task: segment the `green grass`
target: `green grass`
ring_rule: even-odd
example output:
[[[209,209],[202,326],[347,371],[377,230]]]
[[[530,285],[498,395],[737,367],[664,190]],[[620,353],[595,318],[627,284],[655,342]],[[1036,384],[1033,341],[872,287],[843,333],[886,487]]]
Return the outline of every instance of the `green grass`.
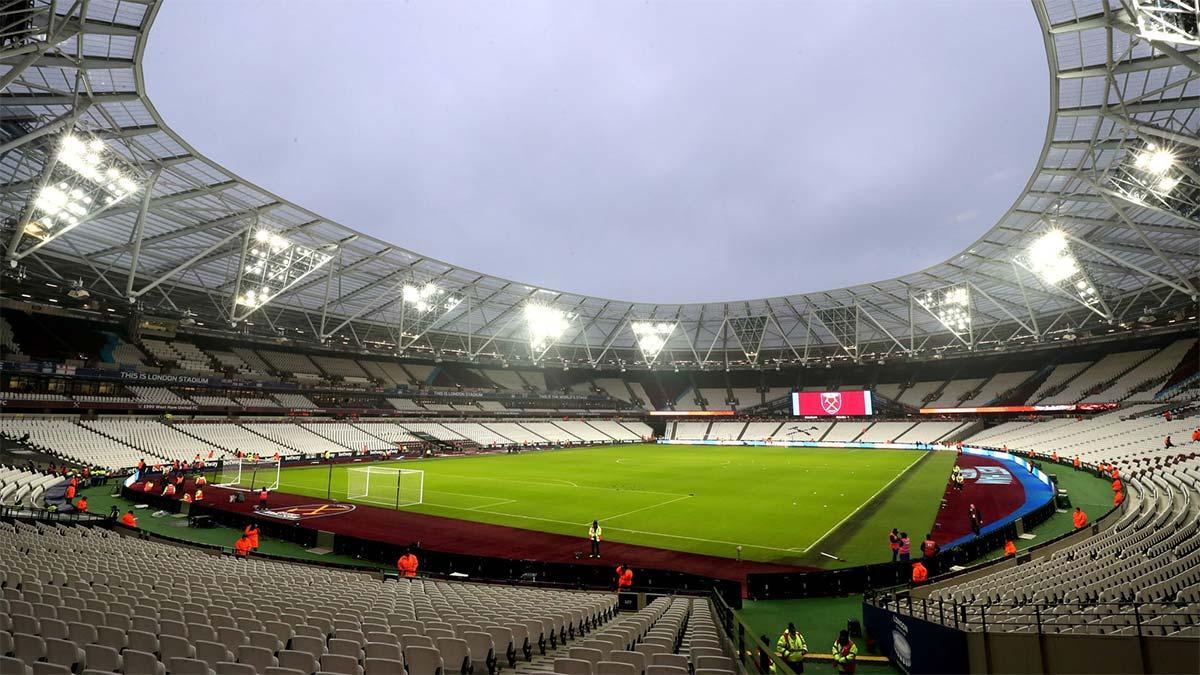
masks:
[[[895,525],[924,533],[932,523],[954,454],[887,450],[638,445],[372,464],[424,470],[424,504],[407,508],[421,513],[583,537],[592,518],[601,520],[606,540],[734,558],[740,544],[745,560],[822,564],[815,551],[832,547],[856,564],[889,559],[885,532]],[[329,465],[286,469],[281,476],[281,492],[346,500],[349,467]],[[367,498],[350,500],[384,507],[395,503],[395,489],[387,479],[376,476]],[[881,520],[876,513],[879,504],[894,510]],[[873,528],[869,535],[857,533],[863,527]]]

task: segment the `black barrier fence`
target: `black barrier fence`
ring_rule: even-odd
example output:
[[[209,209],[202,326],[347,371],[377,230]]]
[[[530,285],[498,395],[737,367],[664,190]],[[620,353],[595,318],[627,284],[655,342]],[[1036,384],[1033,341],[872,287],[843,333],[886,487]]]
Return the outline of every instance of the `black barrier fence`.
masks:
[[[915,675],[948,673],[1073,672],[1116,673],[1139,672],[1195,672],[1200,660],[1200,609],[1181,603],[966,603],[924,600],[901,594],[868,598],[863,605],[864,626],[873,643],[899,668]]]
[[[1017,539],[1018,525],[1026,531],[1048,520],[1055,512],[1055,501],[1051,500],[1022,517],[982,536],[941,552],[931,558],[915,558],[909,561],[886,562],[842,569],[814,572],[754,574],[747,575],[747,596],[756,600],[816,597],[835,595],[857,594],[904,585],[911,581],[913,562],[922,561],[931,577],[949,573],[952,567],[964,567],[993,551],[1003,547],[1005,540]],[[1056,540],[1051,540],[1040,545],[1044,546]]]
[[[792,672],[792,668],[776,655],[770,636],[755,635],[752,629],[719,593],[714,592],[711,597],[716,619],[728,646],[741,666],[744,672],[765,675]]]

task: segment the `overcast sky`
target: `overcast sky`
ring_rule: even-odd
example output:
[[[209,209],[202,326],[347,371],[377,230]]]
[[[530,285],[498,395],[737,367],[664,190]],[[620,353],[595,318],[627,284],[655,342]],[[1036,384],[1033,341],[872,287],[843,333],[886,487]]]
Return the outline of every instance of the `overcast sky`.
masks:
[[[420,253],[473,269],[545,287],[625,300],[664,302],[734,300],[826,289],[895,276],[941,261],[973,242],[1008,209],[1035,166],[1046,129],[1049,90],[1045,50],[1028,0],[777,2],[735,0],[498,2],[323,0],[188,0],[164,3],[150,38],[145,68],[148,92],[166,121],[201,151],[240,175],[333,220]]]

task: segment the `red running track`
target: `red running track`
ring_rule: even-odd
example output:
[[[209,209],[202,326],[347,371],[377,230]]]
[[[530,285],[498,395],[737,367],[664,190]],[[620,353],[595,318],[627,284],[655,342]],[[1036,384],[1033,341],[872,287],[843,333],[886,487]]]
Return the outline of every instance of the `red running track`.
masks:
[[[754,562],[738,562],[732,559],[615,542],[603,542],[600,560],[586,558],[588,542],[582,538],[356,504],[354,510],[336,515],[302,519],[299,526],[401,546],[419,542],[423,549],[447,553],[558,563],[584,564],[611,567],[624,562],[636,568],[667,570],[744,583],[747,574],[814,571],[818,568]],[[229,490],[208,485],[205,489],[205,505],[219,510],[253,516],[276,523],[290,521],[254,515],[257,494],[249,493],[244,503],[228,502]],[[275,492],[270,494],[269,509],[280,509],[303,505],[332,504],[336,502],[317,498]],[[586,553],[582,559],[574,558],[577,550]]]
[[[1003,484],[979,482],[980,469],[1002,469],[1002,474],[1012,476],[1002,462],[992,458],[966,454],[958,455],[956,464],[969,474],[961,491],[948,484],[945,492],[943,505],[938,514],[932,533],[934,541],[943,547],[971,533],[969,514],[969,506],[974,503],[981,513],[984,525],[1004,519],[1023,505],[1025,500],[1025,490],[1020,481],[1015,479]],[[924,533],[910,533],[912,541],[916,542],[922,540]]]

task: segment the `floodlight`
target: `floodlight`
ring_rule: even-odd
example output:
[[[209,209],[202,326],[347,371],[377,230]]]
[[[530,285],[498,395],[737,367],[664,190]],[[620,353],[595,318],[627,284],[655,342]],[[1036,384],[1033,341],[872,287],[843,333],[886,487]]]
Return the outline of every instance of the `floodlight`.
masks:
[[[635,321],[630,324],[639,348],[647,364],[652,364],[665,346],[669,338],[676,328],[678,323],[672,322]]]
[[[235,321],[242,319],[269,302],[295,284],[329,262],[333,257],[327,252],[296,244],[278,233],[266,228],[258,228],[246,243],[245,263],[238,281],[239,292],[235,297]],[[239,313],[236,306],[240,306],[245,309]]]
[[[1015,262],[1034,274],[1047,285],[1057,287],[1069,294],[1082,304],[1107,317],[1109,311],[1103,306],[1099,293],[1079,262],[1071,251],[1067,235],[1059,229],[1050,229],[1032,243],[1024,253],[1016,257]]]
[[[1196,0],[1132,0],[1132,7],[1136,20],[1139,36],[1147,40],[1200,46],[1200,3]]]
[[[1195,154],[1161,146],[1155,143],[1147,143],[1139,147],[1127,147],[1124,156],[1108,170],[1107,179],[1109,187],[1120,197],[1139,206],[1146,206],[1186,216],[1196,213],[1200,206],[1197,202],[1197,196],[1200,192],[1200,183],[1195,179],[1200,162]]]
[[[524,308],[524,314],[528,329],[531,350],[536,361],[556,341],[564,334],[574,316],[556,308],[533,302],[528,302]]]
[[[15,248],[10,251],[12,259],[19,259],[130,197],[141,189],[142,179],[137,170],[119,154],[110,150],[102,140],[81,131],[69,131],[61,135],[46,163],[41,185],[30,204],[21,234],[40,241],[20,253]]]
[[[431,281],[421,286],[410,284],[404,284],[401,290],[401,299],[405,304],[422,313],[440,309],[449,312],[461,302],[461,298],[448,294]]]
[[[943,325],[958,337],[968,336],[965,340],[969,345],[970,341],[972,319],[970,289],[964,285],[943,288],[916,296],[916,301]]]

